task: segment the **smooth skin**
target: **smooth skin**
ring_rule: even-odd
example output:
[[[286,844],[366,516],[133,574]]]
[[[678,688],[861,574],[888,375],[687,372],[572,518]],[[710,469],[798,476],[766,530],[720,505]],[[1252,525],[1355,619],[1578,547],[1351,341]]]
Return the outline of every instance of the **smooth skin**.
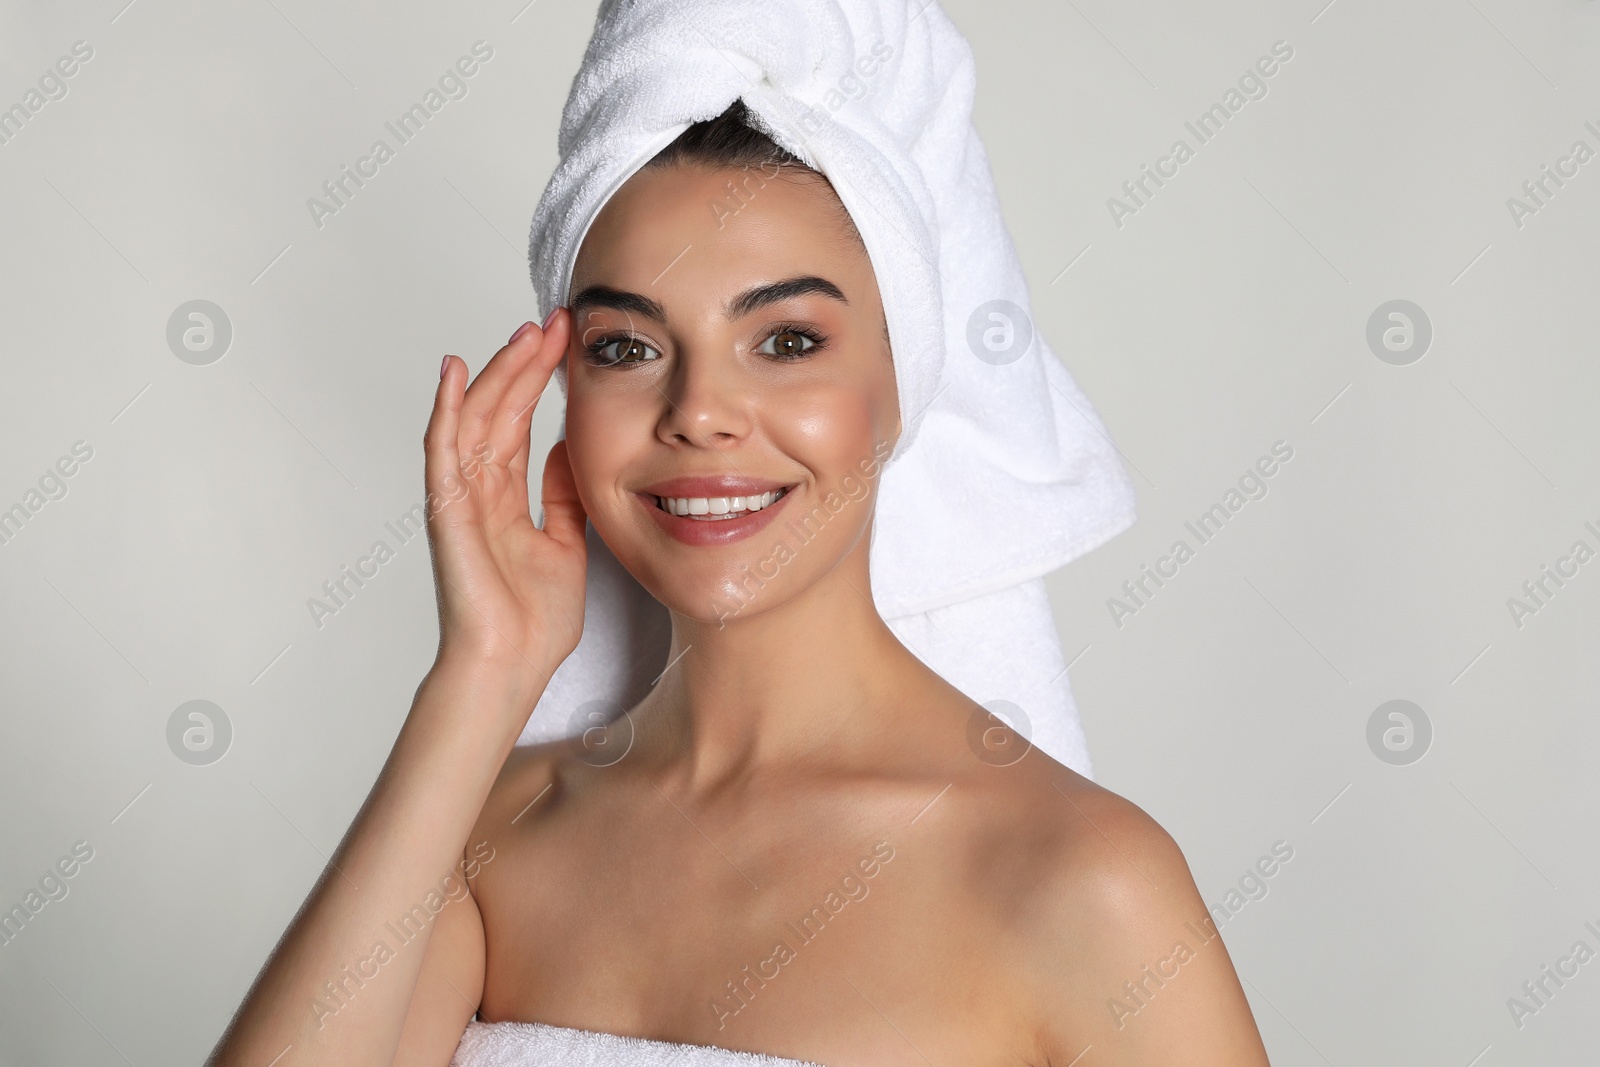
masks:
[[[879,290],[867,256],[826,183],[799,172],[751,183],[748,175],[675,164],[641,170],[607,204],[587,236],[573,274],[573,306],[507,344],[464,392],[466,368],[449,359],[425,442],[429,491],[458,497],[429,520],[441,612],[441,648],[375,788],[334,860],[340,870],[321,880],[257,981],[213,1059],[218,1064],[308,1063],[446,1065],[474,1012],[489,1022],[528,1021],[778,1055],[840,1067],[901,1064],[1258,1067],[1268,1062],[1232,964],[1175,842],[1138,807],[1050,760],[929,669],[891,631],[872,606],[868,552],[878,477],[861,475],[902,432]],[[531,708],[581,632],[585,517],[672,617],[670,664],[644,700],[616,722],[569,740],[512,750]],[[754,537],[719,547],[683,545],[660,530],[640,489],[670,476],[733,473],[794,486],[775,523]],[[324,988],[404,914],[463,862],[472,886],[337,1002]],[[568,382],[567,439],[550,451],[543,480],[544,530],[532,524],[526,492],[529,411],[563,359]],[[446,484],[464,457],[481,457],[467,494]],[[716,211],[731,178],[745,184],[738,214]],[[822,515],[803,544],[781,523]]]

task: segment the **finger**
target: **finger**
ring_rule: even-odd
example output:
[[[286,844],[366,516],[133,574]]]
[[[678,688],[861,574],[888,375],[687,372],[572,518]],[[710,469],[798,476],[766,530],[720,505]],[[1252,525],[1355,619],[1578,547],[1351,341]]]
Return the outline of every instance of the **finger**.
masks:
[[[434,405],[424,437],[425,485],[430,498],[448,496],[447,477],[456,475],[459,470],[458,436],[462,398],[462,383],[466,370],[465,364],[459,357],[447,355],[435,397]]]
[[[524,433],[519,440],[517,449],[506,463],[507,468],[513,476],[513,481],[526,487],[527,479],[528,462],[531,451],[531,433]]]
[[[567,441],[563,439],[555,443],[547,458],[543,475],[542,496],[544,516],[544,532],[558,543],[568,548],[583,550],[585,546],[585,527],[587,515],[579,497],[567,450]]]
[[[519,515],[530,515],[530,496],[527,469],[531,446],[530,435],[524,434],[519,443],[516,452],[507,460],[502,456],[488,454],[488,460],[495,462],[504,462],[507,472],[507,491],[512,495],[512,504],[507,508],[508,512]]]
[[[566,355],[571,334],[570,315],[564,308],[557,308],[540,340],[537,349],[530,360],[522,365],[509,382],[495,410],[489,431],[489,442],[496,457],[511,457],[527,447],[533,414],[555,371]],[[526,474],[525,462],[521,473]]]
[[[469,445],[487,439],[491,420],[510,383],[538,350],[542,332],[538,325],[530,323],[520,327],[520,336],[515,334],[488,362],[468,388],[462,411],[463,430],[470,439]]]

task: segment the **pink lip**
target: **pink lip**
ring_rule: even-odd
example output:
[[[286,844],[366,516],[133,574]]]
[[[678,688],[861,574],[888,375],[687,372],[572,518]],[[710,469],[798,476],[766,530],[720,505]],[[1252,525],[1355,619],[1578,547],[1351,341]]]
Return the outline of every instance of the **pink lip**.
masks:
[[[738,479],[703,479],[677,479],[657,484],[670,490],[657,493],[641,492],[634,495],[650,513],[664,532],[681,543],[693,546],[719,546],[733,543],[755,535],[772,522],[776,514],[790,498],[792,491],[785,493],[770,505],[758,511],[746,513],[739,518],[710,520],[674,515],[656,504],[656,496],[744,496],[784,488],[780,483],[759,483]],[[734,485],[733,489],[723,489],[727,485]]]

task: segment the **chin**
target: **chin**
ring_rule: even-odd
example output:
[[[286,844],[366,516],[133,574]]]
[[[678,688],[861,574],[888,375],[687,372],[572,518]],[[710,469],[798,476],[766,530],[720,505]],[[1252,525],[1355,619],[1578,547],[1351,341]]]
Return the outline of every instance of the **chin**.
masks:
[[[819,519],[828,512],[812,507],[806,487],[799,486],[767,509],[766,519],[691,519],[675,515],[647,513],[660,508],[655,500],[633,502],[626,521],[610,521],[598,531],[622,564],[652,596],[675,614],[702,623],[723,625],[767,612],[787,602],[835,568],[868,527],[860,514]],[[682,529],[692,520],[725,528],[747,522],[751,528],[723,534],[720,528],[703,535],[698,528]]]
[[[737,619],[746,619],[780,606],[817,579],[811,572],[824,553],[819,553],[806,560],[806,572],[799,570],[799,554],[793,550],[794,535],[751,537],[737,544],[711,548],[688,548],[668,542],[631,536],[624,555],[618,554],[619,561],[654,598],[675,614],[696,622],[725,625]]]

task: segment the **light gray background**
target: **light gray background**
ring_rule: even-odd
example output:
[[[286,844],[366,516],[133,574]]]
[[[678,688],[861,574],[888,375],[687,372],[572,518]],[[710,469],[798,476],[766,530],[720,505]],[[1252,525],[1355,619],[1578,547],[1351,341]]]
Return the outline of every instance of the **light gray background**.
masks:
[[[1519,1029],[1506,1001],[1600,923],[1594,699],[1600,562],[1590,562],[1519,628],[1506,601],[1600,523],[1595,421],[1600,160],[1590,162],[1519,228],[1506,201],[1580,139],[1598,150],[1600,9],[1588,0],[1346,0],[1011,4],[950,0],[979,58],[979,122],[1046,333],[1105,418],[1140,492],[1136,527],[1049,580],[1100,781],[1150,810],[1183,845],[1205,898],[1215,903],[1280,839],[1295,855],[1223,929],[1276,1065],[1567,1065],[1594,1059],[1600,962],[1589,963]],[[0,106],[10,106],[80,38],[95,55],[0,153],[5,253],[0,259],[0,509],[12,506],[79,439],[95,454],[0,553],[0,908],[10,908],[79,839],[96,855],[0,956],[0,1064],[166,1064],[201,1060],[367,792],[435,650],[436,629],[426,546],[414,540],[318,631],[305,603],[422,497],[420,440],[442,353],[461,353],[475,370],[535,308],[525,268],[525,228],[554,158],[557,115],[592,22],[594,0],[426,4],[93,0],[3,7]],[[480,38],[495,50],[469,87],[319,230],[304,204]],[[1279,39],[1294,58],[1135,215],[1114,225],[1106,201],[1157,157]],[[1115,624],[1106,601],[1160,555],[1278,439],[1295,457],[1134,616]],[[174,708],[200,697],[223,707],[235,733],[225,758],[202,768],[175,759],[164,732]],[[223,307],[235,333],[224,359],[203,368],[176,359],[164,336],[173,309],[199,297]],[[1423,359],[1402,367],[1379,361],[1364,339],[1370,313],[1393,298],[1421,305],[1436,334]],[[1365,738],[1373,709],[1399,697],[1423,707],[1435,731],[1425,758],[1405,767],[1380,762]],[[536,439],[554,438],[555,409],[545,410]]]

